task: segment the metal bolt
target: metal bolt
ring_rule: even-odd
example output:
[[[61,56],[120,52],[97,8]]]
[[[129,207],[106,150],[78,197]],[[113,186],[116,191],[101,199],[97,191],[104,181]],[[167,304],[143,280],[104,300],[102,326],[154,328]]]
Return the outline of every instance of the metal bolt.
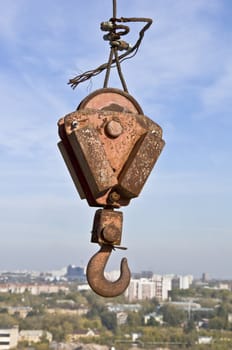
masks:
[[[71,128],[74,129],[79,125],[77,124],[79,124],[77,120],[73,120],[71,124]]]
[[[123,129],[121,124],[120,123],[120,122],[113,120],[112,120],[108,122],[105,127],[105,132],[106,130],[107,135],[113,138],[116,138],[122,134]]]
[[[110,224],[103,228],[102,235],[104,240],[108,243],[113,243],[117,241],[120,237],[120,231],[114,224]]]
[[[109,200],[112,202],[116,202],[120,200],[120,194],[115,191],[114,191],[110,193],[109,196]]]

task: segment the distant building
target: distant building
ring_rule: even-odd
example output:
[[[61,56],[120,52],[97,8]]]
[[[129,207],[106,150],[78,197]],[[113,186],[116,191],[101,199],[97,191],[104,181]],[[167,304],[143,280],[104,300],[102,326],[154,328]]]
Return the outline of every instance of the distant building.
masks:
[[[10,350],[8,349],[16,348],[18,343],[18,337],[19,333],[18,326],[16,326],[12,328],[6,328],[0,329],[0,350]]]
[[[25,341],[29,343],[30,344],[39,342],[44,338],[50,343],[52,340],[52,334],[49,332],[42,330],[21,330],[19,333],[18,341]]]
[[[228,313],[228,322],[231,323],[232,323],[232,313]]]
[[[117,314],[116,312],[117,324],[117,325],[121,325],[126,324],[127,319],[128,317],[128,313],[124,312],[118,312]]]
[[[148,320],[154,319],[154,321],[162,325],[164,323],[163,319],[163,315],[160,315],[155,312],[148,314],[144,316],[144,324],[146,324],[150,321]]]
[[[88,291],[92,289],[90,288],[89,284],[85,283],[87,284],[81,284],[77,286],[77,290],[80,291]]]
[[[176,301],[174,302],[168,302],[169,305],[172,305],[179,309],[187,311],[197,311],[201,310],[201,305],[197,303],[189,301],[189,302]],[[207,310],[208,312],[208,309]]]
[[[151,279],[153,275],[153,272],[149,270],[144,270],[144,271],[132,273],[132,278],[135,279],[139,279],[144,278]]]
[[[120,312],[139,312],[141,308],[141,304],[114,304],[108,303],[107,306],[108,311],[117,313]]]
[[[202,275],[202,279],[200,280],[204,283],[207,283],[209,280],[209,274],[204,272]]]
[[[67,268],[67,272],[66,276],[69,282],[70,281],[76,281],[80,283],[86,283],[86,277],[85,273],[84,268],[80,267],[72,266],[74,265],[69,265]]]
[[[49,294],[58,293],[59,291],[68,292],[69,288],[63,285],[49,284],[28,284],[14,283],[8,284],[0,284],[0,292],[5,293],[11,293],[22,294],[26,292],[28,292],[32,294],[32,295]]]
[[[26,341],[30,344],[35,343],[39,343],[44,336],[50,343],[52,340],[52,334],[48,332],[41,330],[22,330],[19,332],[18,326],[16,326],[12,328],[6,328],[0,329],[0,350],[9,350],[15,348],[17,348],[18,344],[18,342],[22,341]]]
[[[189,289],[193,281],[193,277],[192,275],[178,276],[180,275],[176,276],[172,279],[172,289]]]
[[[198,344],[212,344],[213,340],[213,337],[211,336],[199,336],[198,339]]]
[[[69,342],[71,343],[79,341],[81,339],[91,337],[99,337],[99,335],[96,331],[89,329],[87,331],[85,330],[80,330],[76,332],[72,333],[67,336],[67,342]]]
[[[61,268],[63,269],[57,270],[53,270],[48,273],[51,275],[53,281],[55,279],[58,280],[63,280],[65,275],[66,275],[67,269],[66,267]],[[46,273],[45,279],[50,279],[49,276],[48,277]]]
[[[151,279],[153,275],[153,272],[149,270],[144,270],[146,271],[141,271],[141,278],[144,278]]]
[[[46,312],[50,314],[57,314],[72,315],[77,315],[81,316],[87,314],[89,310],[89,309],[82,307],[81,307],[77,309],[59,308],[47,308]]]
[[[168,292],[171,291],[172,287],[172,281],[173,275],[153,275],[152,280],[153,281],[155,282],[156,286],[156,293],[155,297],[160,301],[167,300],[168,298]]]
[[[13,307],[15,306],[10,306],[7,308],[9,315],[12,315],[17,314],[19,317],[25,319],[28,314],[28,313],[32,311],[32,307],[25,306],[21,306]]]
[[[126,291],[125,294],[126,297],[128,297],[129,301],[138,300],[150,299],[154,297],[155,297],[155,283],[147,279],[144,278],[136,280],[137,279],[131,279],[129,286]]]
[[[164,275],[153,275],[152,278],[147,278],[131,279],[129,286],[125,292],[125,296],[131,301],[150,299],[155,298],[160,301],[168,300],[168,295],[171,290],[176,288],[179,289],[188,289],[192,283],[193,279],[191,275],[184,276]]]
[[[230,287],[228,283],[219,283],[218,285],[218,289],[223,290],[230,290]]]

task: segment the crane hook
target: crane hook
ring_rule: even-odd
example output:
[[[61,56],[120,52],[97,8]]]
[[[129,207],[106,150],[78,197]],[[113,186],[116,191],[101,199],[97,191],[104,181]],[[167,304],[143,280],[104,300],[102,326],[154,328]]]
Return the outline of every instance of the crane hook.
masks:
[[[88,282],[90,286],[95,292],[101,296],[106,297],[114,297],[119,295],[123,293],[129,285],[130,281],[131,274],[127,263],[127,259],[125,258],[121,259],[120,276],[117,280],[112,282],[107,280],[104,275],[104,271],[105,267],[114,246],[110,245],[103,244],[100,249],[90,260],[88,264],[86,273]]]

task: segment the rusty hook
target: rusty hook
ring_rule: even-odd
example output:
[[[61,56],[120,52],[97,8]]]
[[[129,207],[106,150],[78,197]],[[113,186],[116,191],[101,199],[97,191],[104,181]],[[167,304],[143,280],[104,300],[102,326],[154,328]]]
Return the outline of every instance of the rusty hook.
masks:
[[[95,292],[101,296],[106,297],[114,297],[119,295],[123,293],[129,285],[131,274],[127,262],[127,258],[121,259],[120,276],[117,280],[112,282],[107,280],[104,275],[104,270],[107,262],[112,251],[113,247],[112,245],[107,245],[103,244],[100,249],[90,260],[88,264],[86,273],[88,282],[90,286]]]

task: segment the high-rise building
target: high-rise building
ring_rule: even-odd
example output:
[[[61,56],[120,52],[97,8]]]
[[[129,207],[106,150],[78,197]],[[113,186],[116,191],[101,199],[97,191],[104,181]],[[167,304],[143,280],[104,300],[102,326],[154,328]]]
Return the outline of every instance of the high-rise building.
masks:
[[[193,276],[191,275],[187,275],[183,276],[177,275],[179,276],[174,276],[172,280],[172,289],[189,289],[193,281]]]
[[[129,301],[142,300],[147,299],[151,299],[156,296],[155,295],[155,283],[149,280],[144,278],[139,278],[141,279],[131,279],[129,286],[125,292],[125,296],[128,297]]]
[[[69,281],[76,281],[82,283],[86,283],[86,277],[85,273],[84,268],[80,267],[72,266],[74,265],[69,265],[67,268],[67,272],[66,276]]]
[[[202,274],[202,281],[203,283],[207,283],[209,280],[209,274],[205,272]]]

